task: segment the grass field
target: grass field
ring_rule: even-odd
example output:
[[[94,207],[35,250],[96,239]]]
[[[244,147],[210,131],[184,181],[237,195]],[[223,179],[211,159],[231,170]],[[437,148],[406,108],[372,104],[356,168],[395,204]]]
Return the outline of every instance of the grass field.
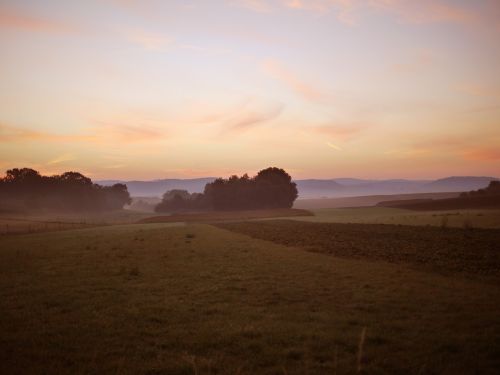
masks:
[[[136,224],[42,233],[4,236],[0,242],[0,373],[57,373],[78,374],[101,373],[132,374],[347,374],[359,372],[369,374],[495,374],[500,365],[500,290],[497,284],[482,281],[460,274],[444,276],[429,269],[422,270],[362,256],[355,260],[306,251],[297,243],[284,245],[251,237],[205,224]]]
[[[149,217],[139,220],[139,223],[153,223],[186,222],[203,222],[226,221],[239,220],[262,219],[286,217],[304,217],[313,216],[313,214],[309,211],[301,209],[269,209],[265,210],[228,211],[213,211],[197,213],[174,214],[167,216],[157,216]]]
[[[54,231],[93,227],[107,225],[133,223],[145,217],[150,217],[155,214],[145,212],[141,212],[130,210],[118,210],[120,211],[89,213],[64,213],[58,212],[24,213],[0,213],[0,236],[14,234],[26,234],[30,233]]]
[[[395,208],[377,207],[360,207],[358,208],[342,208],[320,209],[311,210],[315,216],[297,218],[298,220],[316,222],[353,223],[388,224],[393,224],[423,226],[467,227],[488,228],[500,228],[500,210],[463,210],[441,211],[422,212]]]

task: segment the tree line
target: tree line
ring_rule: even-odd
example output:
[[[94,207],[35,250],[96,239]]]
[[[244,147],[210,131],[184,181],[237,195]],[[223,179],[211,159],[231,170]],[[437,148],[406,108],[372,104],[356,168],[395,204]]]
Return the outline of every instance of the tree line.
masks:
[[[282,169],[273,167],[259,171],[255,177],[250,177],[246,174],[240,177],[233,175],[226,179],[220,178],[206,185],[203,193],[195,193],[191,194],[185,190],[172,190],[165,193],[161,202],[155,208],[155,212],[169,212],[193,210],[241,210],[283,208],[291,208],[298,195],[296,184],[292,180],[290,175]]]
[[[44,176],[34,169],[26,168],[15,168],[7,171],[5,177],[0,178],[0,209],[17,211],[22,210],[45,210],[68,211],[97,211],[122,209],[124,205],[130,204],[131,200],[126,184],[116,184],[112,186],[103,186],[93,183],[91,179],[77,172],[66,172],[60,175]]]
[[[494,181],[490,181],[489,185],[485,188],[462,193],[460,194],[460,198],[468,198],[486,196],[500,196],[500,181],[498,181],[492,180]]]

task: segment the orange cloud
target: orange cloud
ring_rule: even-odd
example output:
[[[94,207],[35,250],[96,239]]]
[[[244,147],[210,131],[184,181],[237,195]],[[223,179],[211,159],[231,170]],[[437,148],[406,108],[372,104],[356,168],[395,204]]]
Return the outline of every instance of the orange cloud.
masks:
[[[53,143],[71,143],[75,142],[96,143],[109,143],[118,142],[127,143],[148,142],[161,140],[165,138],[165,134],[156,128],[146,125],[137,125],[117,124],[101,122],[95,122],[99,125],[87,129],[87,132],[82,134],[70,134],[66,135],[11,126],[0,124],[0,143],[15,142],[30,142],[35,141]]]
[[[63,33],[75,32],[75,29],[73,26],[57,21],[42,18],[23,13],[17,10],[4,8],[0,8],[0,28],[11,29],[34,32]]]
[[[96,137],[91,135],[65,135],[22,128],[1,124],[0,125],[0,142],[4,143],[11,142],[41,141],[50,142],[91,142],[96,140]]]
[[[297,94],[310,101],[321,102],[326,98],[326,94],[316,87],[300,79],[279,62],[275,60],[267,60],[262,65],[264,71],[274,78],[280,81]]]
[[[117,141],[125,143],[131,143],[144,142],[159,141],[165,139],[166,136],[164,132],[156,127],[147,124],[139,125],[126,124],[117,122],[95,121],[96,126],[89,129],[98,136],[101,141]]]
[[[496,162],[500,161],[500,149],[496,148],[477,148],[475,149],[471,149],[467,150],[462,153],[463,158],[467,160],[487,162]]]
[[[76,159],[76,157],[72,154],[67,153],[59,156],[47,162],[47,165],[54,165],[64,163],[70,161],[72,161]]]

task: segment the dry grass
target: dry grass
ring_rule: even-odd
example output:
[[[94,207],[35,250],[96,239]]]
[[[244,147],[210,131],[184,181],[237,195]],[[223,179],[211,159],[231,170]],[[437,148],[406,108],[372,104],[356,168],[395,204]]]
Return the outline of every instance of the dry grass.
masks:
[[[128,374],[347,374],[356,372],[359,357],[364,374],[495,374],[500,365],[500,326],[499,315],[500,291],[497,286],[455,276],[449,277],[423,272],[388,263],[345,259],[295,249],[205,225],[150,224],[108,227],[6,237],[0,242],[0,373],[11,374],[78,374],[101,373]],[[360,334],[365,326],[366,332],[360,357]]]
[[[197,213],[175,214],[167,216],[156,216],[139,220],[139,223],[157,223],[180,222],[210,222],[221,221],[242,220],[257,219],[270,218],[306,216],[312,216],[312,213],[306,210],[298,209],[268,209],[266,210],[229,211],[216,211]]]

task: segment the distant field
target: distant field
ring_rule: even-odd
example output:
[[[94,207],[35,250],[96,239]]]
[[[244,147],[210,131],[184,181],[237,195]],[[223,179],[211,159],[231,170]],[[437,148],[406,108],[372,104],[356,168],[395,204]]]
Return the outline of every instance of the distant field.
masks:
[[[295,220],[318,222],[351,223],[388,224],[394,224],[424,226],[428,225],[433,226],[458,227],[500,228],[500,210],[462,210],[440,211],[417,211],[393,208],[379,207],[361,207],[359,208],[341,208],[312,210],[314,216],[310,217],[293,218]]]
[[[132,223],[137,221],[145,217],[151,217],[151,213],[140,212],[129,210],[118,210],[120,211],[88,213],[58,213],[54,212],[18,214],[10,213],[0,213],[0,235],[29,233],[53,231],[93,227],[106,225]]]
[[[472,276],[483,276],[495,280],[500,286],[500,229],[474,229],[421,227],[394,225],[319,223],[308,223],[289,220],[263,221],[220,223],[218,227],[248,235],[254,238],[270,241],[283,245],[299,247],[312,251],[342,257],[383,261],[411,266],[431,271],[442,272],[461,273]]]
[[[456,274],[452,277],[360,256],[357,260],[309,252],[293,239],[302,232],[314,234],[306,223],[297,222],[298,228],[290,236],[290,247],[202,224],[136,224],[3,237],[0,249],[0,374],[87,374],[91,373],[144,374],[353,374],[360,368],[365,374],[496,374],[500,364],[500,287]],[[272,232],[282,233],[279,225]],[[371,240],[363,243],[369,249]],[[258,225],[275,225],[264,222]]]
[[[197,213],[175,214],[167,216],[160,216],[148,217],[140,220],[139,223],[155,223],[178,222],[206,222],[232,220],[238,220],[259,219],[283,217],[299,217],[312,216],[313,214],[307,210],[295,209],[269,209],[265,210],[232,211],[216,211]]]
[[[461,197],[457,198],[434,199],[401,200],[381,202],[378,204],[386,207],[390,207],[407,209],[421,211],[453,210],[456,209],[484,209],[482,210],[493,209],[500,210],[500,195],[483,195],[481,196],[471,196],[464,198]]]
[[[360,196],[353,197],[335,198],[302,199],[295,200],[294,208],[307,209],[337,208],[374,206],[379,203],[384,201],[395,200],[426,199],[440,199],[457,197],[460,194],[456,192],[447,192],[443,193],[428,193],[406,194],[382,195]]]

